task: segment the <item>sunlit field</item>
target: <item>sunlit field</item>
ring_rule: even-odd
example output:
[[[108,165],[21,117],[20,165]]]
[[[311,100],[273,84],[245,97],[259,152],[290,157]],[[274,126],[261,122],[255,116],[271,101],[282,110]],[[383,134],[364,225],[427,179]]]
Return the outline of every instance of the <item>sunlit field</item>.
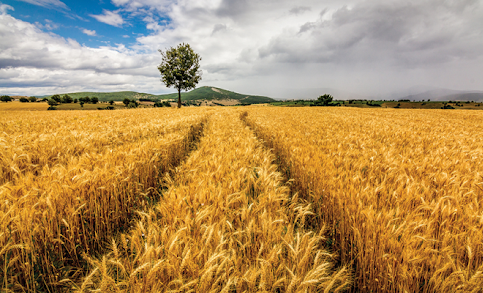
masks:
[[[255,107],[219,107],[140,109],[105,111],[3,111],[0,116],[0,276],[2,292],[335,292],[341,291],[366,292],[479,292],[483,286],[483,115],[478,111],[371,109],[323,107],[289,108]]]
[[[0,102],[0,111],[45,111],[50,106],[45,102],[30,102],[24,103],[17,101],[13,101],[11,102]]]
[[[59,285],[64,278],[81,276],[84,264],[83,255],[100,253],[106,241],[110,241],[117,231],[126,229],[133,216],[138,211],[158,200],[163,176],[186,156],[192,142],[201,134],[202,126],[208,117],[206,111],[184,109],[180,111],[159,110],[103,111],[4,112],[0,118],[0,216],[0,251],[2,288],[17,291],[45,291]]]
[[[479,291],[483,286],[483,115],[478,112],[466,111],[371,109],[256,108],[249,109],[246,121],[274,152],[287,176],[294,179],[293,190],[312,203],[316,213],[314,226],[329,224],[330,245],[340,254],[342,263],[353,263],[355,277],[354,287],[357,291],[374,292],[432,292]]]

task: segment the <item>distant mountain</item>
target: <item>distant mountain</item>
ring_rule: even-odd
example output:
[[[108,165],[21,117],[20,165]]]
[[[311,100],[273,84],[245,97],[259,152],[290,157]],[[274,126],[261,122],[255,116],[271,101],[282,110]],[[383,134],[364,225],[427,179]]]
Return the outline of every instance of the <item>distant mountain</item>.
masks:
[[[333,96],[335,100],[356,100],[371,99],[371,97],[365,95],[352,93],[332,88],[302,88],[298,89],[284,89],[282,94],[286,97],[290,97],[289,100],[316,100],[320,96],[325,94],[329,94]]]
[[[424,91],[417,92],[417,87],[408,90],[414,93],[407,95],[400,95],[398,96],[394,94],[390,98],[386,98],[386,99],[418,101],[426,100],[437,101],[447,101],[451,100],[456,101],[478,101],[483,100],[483,92],[479,91],[467,91],[455,90],[439,88],[424,89],[420,86],[419,89]]]
[[[483,92],[472,92],[470,93],[463,93],[450,95],[444,96],[438,99],[438,101],[466,101],[483,102]]]
[[[66,93],[58,94],[62,96],[66,94],[70,96],[74,99],[78,99],[82,97],[97,97],[101,101],[111,101],[109,100],[117,101],[121,101],[125,99],[125,98],[132,99],[143,97],[154,99],[157,99],[157,96],[155,95],[130,91],[122,91],[120,92],[86,92]],[[53,95],[46,95],[44,96],[35,96],[38,98],[50,97]]]
[[[204,86],[185,93],[181,93],[182,100],[186,101],[205,100],[209,101],[218,100],[236,100],[244,104],[250,104],[267,103],[275,101],[274,99],[268,97],[262,96],[257,96],[251,95],[241,94],[218,88],[208,86]],[[174,94],[160,95],[156,96],[162,99],[178,99],[178,93],[172,93]]]
[[[250,104],[267,103],[275,101],[274,99],[267,97],[241,94],[214,87],[204,86],[188,92],[181,92],[183,102],[184,101],[207,100],[207,101],[220,100],[236,100],[241,104]],[[101,101],[121,101],[126,98],[131,99],[139,99],[141,98],[155,100],[177,99],[178,95],[177,93],[158,95],[128,91],[124,91],[120,92],[88,92],[66,93],[73,98],[90,97],[97,97]],[[62,96],[65,94],[59,94]]]

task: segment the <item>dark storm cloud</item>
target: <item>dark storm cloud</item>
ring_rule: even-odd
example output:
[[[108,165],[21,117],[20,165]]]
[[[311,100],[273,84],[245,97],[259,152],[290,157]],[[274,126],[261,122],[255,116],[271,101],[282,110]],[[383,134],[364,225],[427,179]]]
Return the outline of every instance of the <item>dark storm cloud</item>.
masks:
[[[291,14],[295,14],[297,15],[299,14],[303,14],[304,12],[311,11],[311,8],[306,6],[298,6],[296,7],[295,7],[289,10],[290,15]]]
[[[247,12],[251,9],[251,5],[250,0],[222,0],[222,1],[219,7],[216,12],[218,16],[225,17],[231,17],[235,18],[244,14]]]
[[[221,31],[225,31],[227,28],[228,27],[224,24],[216,24],[213,29],[212,34],[213,35],[218,32]]]
[[[344,62],[387,62],[395,64],[412,66],[421,63],[434,63],[445,62],[458,58],[474,58],[483,54],[483,33],[481,29],[475,29],[475,25],[483,25],[482,18],[474,17],[466,17],[469,11],[480,5],[478,1],[470,0],[466,1],[432,1],[410,2],[389,1],[381,2],[363,2],[351,7],[346,6],[336,10],[329,19],[322,17],[313,22],[308,22],[300,27],[298,33],[286,33],[273,38],[268,44],[259,50],[259,57],[264,58],[270,58],[283,62]]]

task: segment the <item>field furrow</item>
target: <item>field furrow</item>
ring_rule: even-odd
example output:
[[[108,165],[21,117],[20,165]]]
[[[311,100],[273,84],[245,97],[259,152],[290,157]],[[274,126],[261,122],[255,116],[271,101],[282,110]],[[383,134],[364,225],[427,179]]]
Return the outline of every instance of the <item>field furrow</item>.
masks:
[[[38,292],[58,290],[64,278],[75,279],[86,264],[83,254],[96,254],[105,246],[105,242],[119,231],[126,230],[136,211],[146,209],[157,201],[165,174],[178,165],[189,152],[194,141],[199,138],[208,115],[206,111],[149,110],[117,111],[99,114],[92,112],[17,112],[1,117],[0,146],[0,270],[3,290]]]
[[[479,292],[483,286],[483,116],[476,112],[458,111],[378,110],[327,108],[259,108],[249,108],[245,121],[268,146],[273,149],[287,177],[293,179],[293,189],[314,205],[317,220],[314,225],[329,224],[328,237],[335,250],[340,252],[342,263],[353,263],[355,271],[354,291],[369,292]]]
[[[289,189],[283,183],[283,179],[273,162],[274,157],[256,138],[251,130],[242,123],[236,110],[218,110],[211,118],[196,151],[178,168],[168,185],[168,189],[154,208],[139,213],[141,218],[128,232],[112,239],[110,253],[90,260],[91,268],[83,282],[76,285],[79,292],[88,292],[93,290],[131,292],[317,292],[325,290],[335,292],[346,289],[350,282],[349,273],[343,268],[335,272],[332,262],[334,256],[324,249],[323,229],[312,231],[306,229],[306,218],[312,214],[311,207],[297,198],[289,199]]]

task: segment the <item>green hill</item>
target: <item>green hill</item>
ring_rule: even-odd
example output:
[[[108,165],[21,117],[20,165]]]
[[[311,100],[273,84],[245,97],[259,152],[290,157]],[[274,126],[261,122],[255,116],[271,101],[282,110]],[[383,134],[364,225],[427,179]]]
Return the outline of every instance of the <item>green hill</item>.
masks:
[[[182,101],[192,101],[205,100],[209,101],[218,100],[236,100],[243,104],[253,104],[274,102],[276,100],[263,96],[257,96],[241,94],[219,88],[204,86],[188,92],[182,92]],[[131,99],[137,99],[144,98],[153,100],[165,100],[170,99],[177,100],[178,94],[176,93],[160,95],[156,95],[144,93],[140,93],[131,91],[122,91],[120,92],[87,92],[67,93],[67,94],[73,98],[90,97],[97,97],[101,101],[108,101],[112,100],[117,101],[121,101],[126,98]],[[66,93],[63,93],[61,97]]]
[[[88,96],[89,97],[95,97],[99,98],[99,101],[111,101],[109,100],[117,101],[121,101],[126,98],[131,99],[148,98],[153,99],[157,99],[157,96],[149,94],[130,91],[123,91],[119,92],[86,92],[70,93],[66,93],[70,96],[75,99],[75,98],[79,99],[79,98]],[[62,97],[65,94],[61,94]]]
[[[237,100],[241,103],[246,104],[268,103],[276,101],[271,98],[263,96],[257,96],[241,94],[226,90],[214,87],[204,86],[185,93],[181,92],[182,100],[184,101],[207,100],[207,101],[218,100]],[[178,93],[174,93],[172,94],[162,95],[156,96],[162,99],[178,99]]]

